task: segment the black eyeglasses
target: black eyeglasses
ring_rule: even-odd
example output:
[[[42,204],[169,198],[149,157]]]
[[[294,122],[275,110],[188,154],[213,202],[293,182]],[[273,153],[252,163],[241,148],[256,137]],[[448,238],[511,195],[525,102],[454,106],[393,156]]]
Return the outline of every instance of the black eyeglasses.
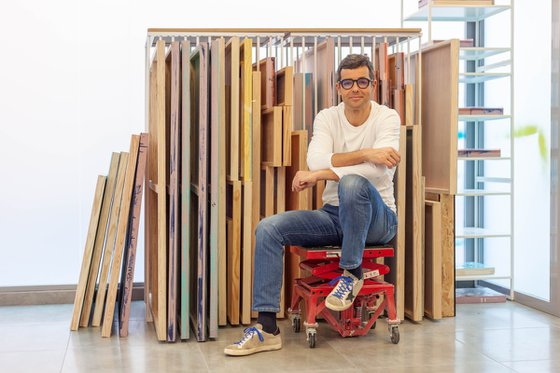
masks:
[[[368,87],[372,81],[373,80],[371,80],[367,78],[361,78],[357,79],[344,79],[339,81],[339,83],[343,89],[347,90],[351,89],[354,85],[355,82],[357,85],[360,89],[364,89]]]

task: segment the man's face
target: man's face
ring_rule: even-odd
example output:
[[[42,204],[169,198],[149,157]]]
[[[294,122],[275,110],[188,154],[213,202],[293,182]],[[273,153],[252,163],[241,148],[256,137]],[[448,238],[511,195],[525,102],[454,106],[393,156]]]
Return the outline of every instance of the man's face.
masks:
[[[372,81],[366,88],[360,88],[357,82],[352,82],[354,83],[350,89],[343,88],[340,82],[337,82],[336,87],[339,95],[347,108],[355,110],[365,110],[369,109],[369,102],[372,96],[373,90],[376,84],[376,81]],[[342,69],[340,73],[340,81],[347,79],[356,80],[362,78],[369,79],[369,71],[366,65],[355,69]]]

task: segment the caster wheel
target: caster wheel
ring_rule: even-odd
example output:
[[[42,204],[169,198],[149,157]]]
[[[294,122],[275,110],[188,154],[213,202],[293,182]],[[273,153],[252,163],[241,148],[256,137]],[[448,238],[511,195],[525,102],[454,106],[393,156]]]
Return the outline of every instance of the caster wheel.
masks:
[[[308,343],[310,348],[315,348],[316,344],[316,334],[308,334]]]
[[[391,342],[394,344],[398,344],[400,339],[400,335],[399,332],[398,327],[393,327],[391,331]]]
[[[301,319],[298,317],[294,317],[292,320],[292,328],[295,333],[299,333],[301,330]]]

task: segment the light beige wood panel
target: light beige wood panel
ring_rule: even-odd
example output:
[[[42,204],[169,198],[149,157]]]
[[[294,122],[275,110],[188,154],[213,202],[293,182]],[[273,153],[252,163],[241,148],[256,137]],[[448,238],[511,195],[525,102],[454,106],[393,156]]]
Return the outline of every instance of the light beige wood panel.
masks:
[[[88,280],[84,300],[84,305],[80,319],[80,327],[87,327],[89,324],[95,291],[106,234],[110,211],[115,189],[120,154],[115,152],[111,156],[110,166],[103,198],[102,208],[99,221],[99,227],[103,228],[97,230],[91,264],[88,276]]]
[[[439,190],[449,194],[455,194],[457,177],[457,156],[458,84],[459,39],[453,39],[445,42],[438,43],[422,50],[422,106],[423,146],[423,174],[426,178],[426,188]]]
[[[426,316],[432,319],[437,320],[442,318],[442,264],[441,237],[441,202],[425,201],[425,275],[425,287],[424,294],[425,308],[424,312]]]
[[[225,73],[226,95],[226,128],[228,141],[227,152],[229,161],[227,170],[228,180],[239,180],[239,150],[240,142],[239,135],[240,129],[239,124],[240,116],[239,112],[240,100],[240,77],[239,73],[240,55],[240,41],[238,37],[231,37],[226,44],[225,53]]]
[[[86,241],[80,274],[75,296],[73,312],[70,329],[74,331],[78,330],[80,318],[82,311],[88,276],[91,264],[94,245],[98,229],[104,193],[107,177],[99,175],[97,180],[89,226]]]
[[[228,256],[227,261],[227,265],[228,269],[227,276],[228,281],[227,286],[228,295],[227,299],[228,305],[228,320],[231,325],[238,325],[240,321],[240,296],[241,256],[241,224],[242,220],[241,209],[241,204],[242,200],[241,196],[242,190],[241,181],[231,181],[231,198],[232,202],[231,213],[231,217],[227,217],[228,243],[227,252]]]
[[[278,167],[282,166],[282,107],[276,106],[271,110],[263,111],[262,122],[262,130],[261,153],[261,161],[264,166],[269,166]]]
[[[252,248],[253,250],[252,210],[253,186],[251,181],[245,181],[243,184],[243,188],[242,241],[242,276],[241,280],[242,288],[242,295],[241,320],[242,324],[247,325],[251,323],[251,299],[252,291],[251,287],[252,271]]]
[[[261,59],[258,64],[253,64],[253,68],[254,72],[258,71],[260,75],[259,79],[260,85],[259,90],[261,94],[259,98],[261,105],[258,111],[270,109],[276,104],[276,84],[275,61],[275,57],[266,57],[268,58]],[[253,100],[255,100],[255,96],[253,96]],[[253,75],[254,80],[255,75]]]
[[[138,156],[138,152],[140,139],[140,135],[132,135],[131,141],[126,175],[123,187],[121,208],[119,212],[119,220],[114,253],[111,268],[105,309],[101,333],[102,337],[111,337],[116,300],[124,249],[127,230],[130,217],[130,210],[135,177],[135,173]]]
[[[441,216],[442,228],[442,316],[447,317],[451,317],[455,316],[455,265],[454,261],[455,243],[455,232],[454,221],[455,211],[454,206],[455,200],[455,196],[446,194],[440,194],[442,218]]]
[[[253,88],[252,81],[252,39],[246,38],[241,42],[240,49],[240,53],[241,95],[240,109],[241,139],[240,146],[241,168],[240,175],[243,181],[252,181],[252,139],[251,141],[252,133],[251,113],[252,111],[252,92]]]
[[[282,135],[282,162],[283,166],[291,166],[291,133],[293,129],[293,106],[282,106],[282,128],[283,126]]]

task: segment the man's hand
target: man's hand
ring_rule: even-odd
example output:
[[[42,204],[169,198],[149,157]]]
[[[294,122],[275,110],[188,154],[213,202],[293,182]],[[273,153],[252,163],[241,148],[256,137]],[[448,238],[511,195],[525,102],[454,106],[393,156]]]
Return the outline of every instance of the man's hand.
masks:
[[[366,156],[368,161],[376,165],[383,165],[389,168],[395,167],[400,161],[400,156],[398,152],[394,148],[390,147],[386,147],[382,148],[368,149],[367,156]]]
[[[315,186],[318,180],[318,177],[316,173],[311,171],[298,171],[295,176],[292,183],[292,192],[299,192],[311,187]]]

